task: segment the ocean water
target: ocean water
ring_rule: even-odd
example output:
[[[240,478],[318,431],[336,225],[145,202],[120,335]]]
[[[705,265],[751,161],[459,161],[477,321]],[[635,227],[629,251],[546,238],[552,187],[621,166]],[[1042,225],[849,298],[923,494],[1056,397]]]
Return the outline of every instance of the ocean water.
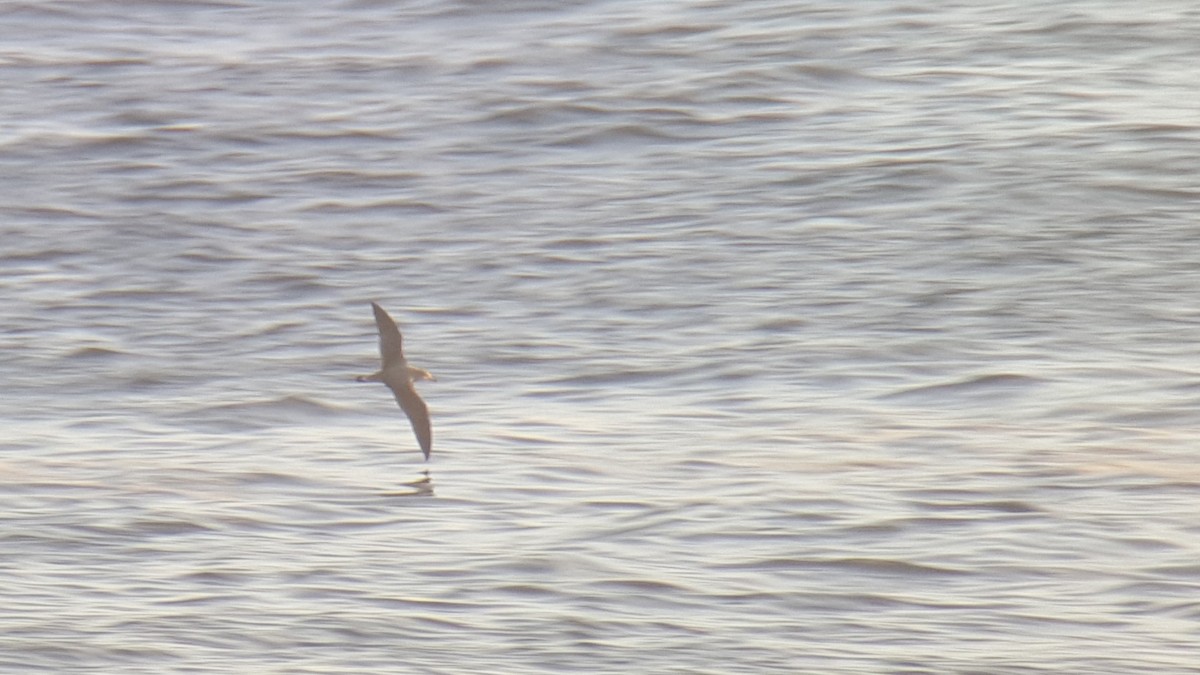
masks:
[[[972,3],[574,0],[570,1],[0,2],[0,605],[0,673],[1198,673],[1200,628],[1200,195],[1194,164],[1200,140],[1200,10],[1179,2]],[[378,364],[372,299],[401,323],[408,358],[439,377],[419,386],[434,415],[434,450],[427,464],[386,388],[353,380]]]

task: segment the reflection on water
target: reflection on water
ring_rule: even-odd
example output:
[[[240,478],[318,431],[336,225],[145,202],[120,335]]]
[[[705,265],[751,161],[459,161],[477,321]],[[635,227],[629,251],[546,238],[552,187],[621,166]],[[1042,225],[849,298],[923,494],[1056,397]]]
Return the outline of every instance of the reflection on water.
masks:
[[[382,493],[383,496],[394,497],[430,497],[434,496],[433,482],[428,469],[422,470],[422,477],[414,480],[402,483],[407,490],[392,492],[386,492]]]

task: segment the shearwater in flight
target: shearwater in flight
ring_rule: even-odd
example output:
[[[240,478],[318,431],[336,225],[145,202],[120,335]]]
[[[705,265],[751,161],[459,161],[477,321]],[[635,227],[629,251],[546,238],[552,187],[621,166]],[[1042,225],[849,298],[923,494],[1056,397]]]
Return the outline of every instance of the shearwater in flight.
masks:
[[[382,382],[391,389],[400,407],[408,417],[425,458],[429,459],[432,443],[431,423],[427,406],[415,390],[414,382],[418,380],[435,380],[432,374],[423,369],[408,365],[402,351],[402,336],[394,320],[377,303],[371,302],[379,334],[382,365],[380,370],[372,374],[357,377],[358,382]]]

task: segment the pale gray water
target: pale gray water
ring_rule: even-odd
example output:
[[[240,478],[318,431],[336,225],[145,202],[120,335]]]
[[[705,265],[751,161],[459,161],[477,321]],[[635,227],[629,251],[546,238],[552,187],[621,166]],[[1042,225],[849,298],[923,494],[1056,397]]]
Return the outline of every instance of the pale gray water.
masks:
[[[0,2],[0,420],[0,673],[1200,673],[1200,249],[1199,10],[1184,2],[937,3],[869,2],[246,2]],[[420,387],[434,414],[434,458],[426,465],[386,388],[352,381],[378,364],[369,300],[379,300],[402,323],[409,359],[440,377]]]

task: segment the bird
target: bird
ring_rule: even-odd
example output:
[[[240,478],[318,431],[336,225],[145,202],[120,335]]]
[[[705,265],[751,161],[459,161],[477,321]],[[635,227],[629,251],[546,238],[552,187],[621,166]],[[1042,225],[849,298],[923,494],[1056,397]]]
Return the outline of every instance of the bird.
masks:
[[[382,364],[380,370],[372,374],[359,376],[355,379],[360,382],[382,382],[392,391],[396,400],[409,419],[417,440],[426,460],[430,457],[432,442],[432,430],[428,408],[415,389],[414,382],[421,380],[437,381],[429,371],[408,364],[402,352],[402,336],[395,322],[379,304],[371,302],[375,320],[378,329]]]

